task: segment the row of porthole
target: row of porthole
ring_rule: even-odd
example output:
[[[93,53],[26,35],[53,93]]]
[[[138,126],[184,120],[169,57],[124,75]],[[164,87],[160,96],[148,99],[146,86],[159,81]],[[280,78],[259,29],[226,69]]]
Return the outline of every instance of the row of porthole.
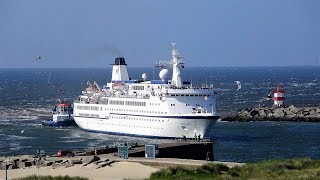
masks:
[[[160,103],[150,103],[150,105],[155,106],[160,106]]]
[[[167,114],[167,112],[154,111],[150,111],[138,110],[134,110],[120,109],[113,109],[105,108],[106,111],[114,111],[129,112],[134,112],[147,113],[162,114]]]
[[[131,117],[127,118],[129,117],[119,116],[111,116],[111,118],[120,119],[125,119],[134,120],[147,121],[158,122],[156,121],[160,122],[164,122],[164,120],[150,119],[136,118],[129,118]]]
[[[108,125],[117,126],[127,127],[142,128],[152,129],[156,129],[161,130],[159,129],[163,130],[163,128],[154,127],[150,127],[136,126],[126,125],[114,124],[110,123],[112,124],[108,123],[98,123],[98,125],[106,125],[104,126]]]
[[[210,97],[210,95],[203,95],[199,94],[201,95],[197,95],[189,94],[191,95],[187,94],[185,95],[183,94],[172,94],[169,96],[192,96],[190,97],[195,96],[195,97],[199,96],[202,97],[200,96],[205,96]]]

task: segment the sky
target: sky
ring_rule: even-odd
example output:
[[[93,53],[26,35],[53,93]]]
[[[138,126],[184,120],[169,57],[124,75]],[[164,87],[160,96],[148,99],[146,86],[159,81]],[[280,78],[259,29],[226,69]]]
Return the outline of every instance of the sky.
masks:
[[[190,67],[205,66],[217,67],[222,66],[289,66],[320,65],[320,0],[174,0],[96,0],[92,1],[84,0],[0,0],[0,68],[67,68],[108,67],[117,56],[124,56],[129,67],[151,67],[157,60],[171,60],[172,41],[178,44],[176,46],[184,57],[186,65]],[[44,57],[40,60],[34,60],[38,56]]]

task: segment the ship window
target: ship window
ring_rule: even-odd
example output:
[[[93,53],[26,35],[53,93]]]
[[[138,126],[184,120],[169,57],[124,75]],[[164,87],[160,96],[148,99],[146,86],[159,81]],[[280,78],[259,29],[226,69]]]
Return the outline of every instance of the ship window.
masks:
[[[144,86],[133,86],[133,90],[144,90]]]
[[[189,96],[193,96],[195,95],[191,95]]]

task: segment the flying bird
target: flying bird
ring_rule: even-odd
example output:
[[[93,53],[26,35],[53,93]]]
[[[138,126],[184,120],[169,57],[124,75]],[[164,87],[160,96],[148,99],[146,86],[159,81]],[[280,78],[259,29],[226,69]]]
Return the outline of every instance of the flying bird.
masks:
[[[237,85],[238,86],[237,91],[241,89],[241,85],[240,81],[235,81]]]
[[[21,130],[21,134],[23,134],[25,130]]]
[[[44,58],[42,56],[38,56],[34,59],[37,60],[42,60]]]

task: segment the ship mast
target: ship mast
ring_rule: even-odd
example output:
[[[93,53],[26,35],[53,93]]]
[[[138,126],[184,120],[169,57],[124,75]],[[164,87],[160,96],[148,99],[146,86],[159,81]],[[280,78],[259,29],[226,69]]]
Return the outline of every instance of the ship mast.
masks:
[[[182,82],[180,69],[182,64],[183,64],[182,59],[184,57],[180,56],[179,50],[178,52],[175,47],[176,43],[171,43],[173,47],[172,54],[172,63],[173,67],[172,78],[172,85],[176,85],[174,86],[181,88],[183,84]]]

